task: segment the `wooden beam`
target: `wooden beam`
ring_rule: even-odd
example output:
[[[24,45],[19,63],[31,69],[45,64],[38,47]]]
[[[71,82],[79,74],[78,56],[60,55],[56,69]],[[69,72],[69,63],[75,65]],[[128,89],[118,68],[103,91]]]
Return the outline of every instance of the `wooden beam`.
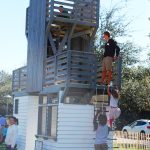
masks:
[[[85,30],[87,31],[78,32],[74,34],[73,34],[71,38],[73,38],[80,37],[84,35],[92,33],[91,32],[91,30]]]
[[[76,26],[76,24],[73,24],[72,28],[71,29],[70,33],[68,37],[69,38],[71,39],[73,33]]]
[[[48,38],[52,48],[52,50],[54,54],[55,55],[57,51],[55,44],[53,40],[53,38],[51,32],[49,32]]]
[[[68,36],[69,30],[67,30],[64,37],[63,38],[59,46],[58,51],[62,51],[63,47],[64,47],[66,42],[67,42],[67,38]]]
[[[93,41],[97,31],[97,28],[94,28],[94,31],[92,33],[89,44],[88,49],[88,51],[92,51]]]
[[[74,25],[72,26],[68,37],[68,42],[67,43],[68,45],[68,49],[72,48],[71,47],[71,38],[76,26],[76,24],[72,24]]]

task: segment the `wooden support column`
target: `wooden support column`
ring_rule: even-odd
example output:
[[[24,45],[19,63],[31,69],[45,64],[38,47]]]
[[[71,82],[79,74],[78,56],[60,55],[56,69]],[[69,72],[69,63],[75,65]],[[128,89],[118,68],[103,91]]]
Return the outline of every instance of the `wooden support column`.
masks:
[[[53,38],[51,32],[49,32],[48,37],[50,43],[52,48],[52,50],[54,54],[55,55],[57,51],[56,46],[53,40]]]

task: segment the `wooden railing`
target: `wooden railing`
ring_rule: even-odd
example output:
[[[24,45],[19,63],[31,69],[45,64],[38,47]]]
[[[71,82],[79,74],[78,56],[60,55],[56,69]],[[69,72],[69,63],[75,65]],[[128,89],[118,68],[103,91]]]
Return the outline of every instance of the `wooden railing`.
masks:
[[[52,85],[65,84],[63,83],[70,84],[81,84],[86,86],[88,87],[97,85],[96,84],[96,74],[97,76],[96,70],[97,68],[96,63],[96,59],[94,54],[92,53],[87,53],[79,51],[66,51],[61,53],[60,53],[53,57],[47,58],[45,65],[45,78],[44,87],[48,87]]]
[[[26,91],[27,76],[27,67],[26,66],[13,71],[12,86],[12,90],[13,92],[17,92]]]
[[[94,24],[98,25],[99,21],[99,0],[64,0],[48,0],[47,5],[47,20],[53,20],[54,18],[59,20],[63,20],[63,21],[79,23],[84,24],[89,23],[94,25]],[[63,6],[64,12],[65,13],[60,14],[59,10],[59,6]]]
[[[50,87],[53,85],[72,84],[72,86],[77,87],[80,85],[83,88],[94,88],[96,87],[97,77],[97,69],[98,71],[98,77],[100,80],[101,76],[101,62],[97,62],[97,60],[94,54],[93,53],[69,50],[69,51],[62,52],[57,54],[57,55],[50,57],[45,60],[44,71],[44,76],[43,87],[45,88]],[[26,91],[27,73],[27,66],[23,67],[13,71],[13,77],[12,88],[13,92]],[[121,82],[121,58],[115,62],[113,70],[114,74],[113,76],[114,84],[119,86]]]

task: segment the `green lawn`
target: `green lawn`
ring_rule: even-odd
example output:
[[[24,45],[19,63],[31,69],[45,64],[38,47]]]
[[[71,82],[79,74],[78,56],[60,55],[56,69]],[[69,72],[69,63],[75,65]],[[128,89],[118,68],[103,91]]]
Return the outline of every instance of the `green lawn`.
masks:
[[[0,150],[6,150],[6,146],[4,144],[0,144]]]
[[[0,150],[6,150],[6,148],[5,144],[0,144]],[[16,150],[17,150],[17,149],[16,148]]]

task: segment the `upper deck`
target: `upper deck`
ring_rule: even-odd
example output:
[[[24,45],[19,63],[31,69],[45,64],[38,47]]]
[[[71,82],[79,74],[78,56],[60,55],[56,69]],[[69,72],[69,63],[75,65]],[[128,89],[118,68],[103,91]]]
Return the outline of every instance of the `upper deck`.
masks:
[[[60,21],[64,22],[68,22],[73,23],[86,25],[91,26],[98,26],[99,22],[99,0],[62,0],[49,0],[47,3],[46,17],[47,21],[50,20]],[[63,6],[64,12],[60,14],[59,10],[59,6]]]
[[[46,7],[46,22],[56,23],[61,22],[74,23],[78,25],[90,26],[94,27],[98,27],[99,23],[99,0],[47,0]],[[26,36],[28,33],[29,24],[30,10],[30,5],[27,9],[26,14],[26,26],[25,30]],[[63,6],[64,12],[60,14],[59,10],[59,6]]]
[[[66,51],[59,53],[56,55],[45,59],[44,64],[44,68],[42,81],[43,83],[42,92],[46,93],[57,92],[56,90],[61,90],[58,88],[63,88],[67,87],[69,88],[90,89],[96,89],[96,83],[97,79],[100,80],[102,71],[101,62],[97,62],[97,60],[94,54],[89,52],[74,51],[70,50],[71,51]],[[13,71],[13,83],[12,85],[13,93],[27,92],[27,76],[28,78],[27,71],[27,67],[23,67]],[[121,56],[113,65],[113,84],[119,86],[120,88],[121,82]],[[103,88],[103,86],[98,86],[99,89]]]

